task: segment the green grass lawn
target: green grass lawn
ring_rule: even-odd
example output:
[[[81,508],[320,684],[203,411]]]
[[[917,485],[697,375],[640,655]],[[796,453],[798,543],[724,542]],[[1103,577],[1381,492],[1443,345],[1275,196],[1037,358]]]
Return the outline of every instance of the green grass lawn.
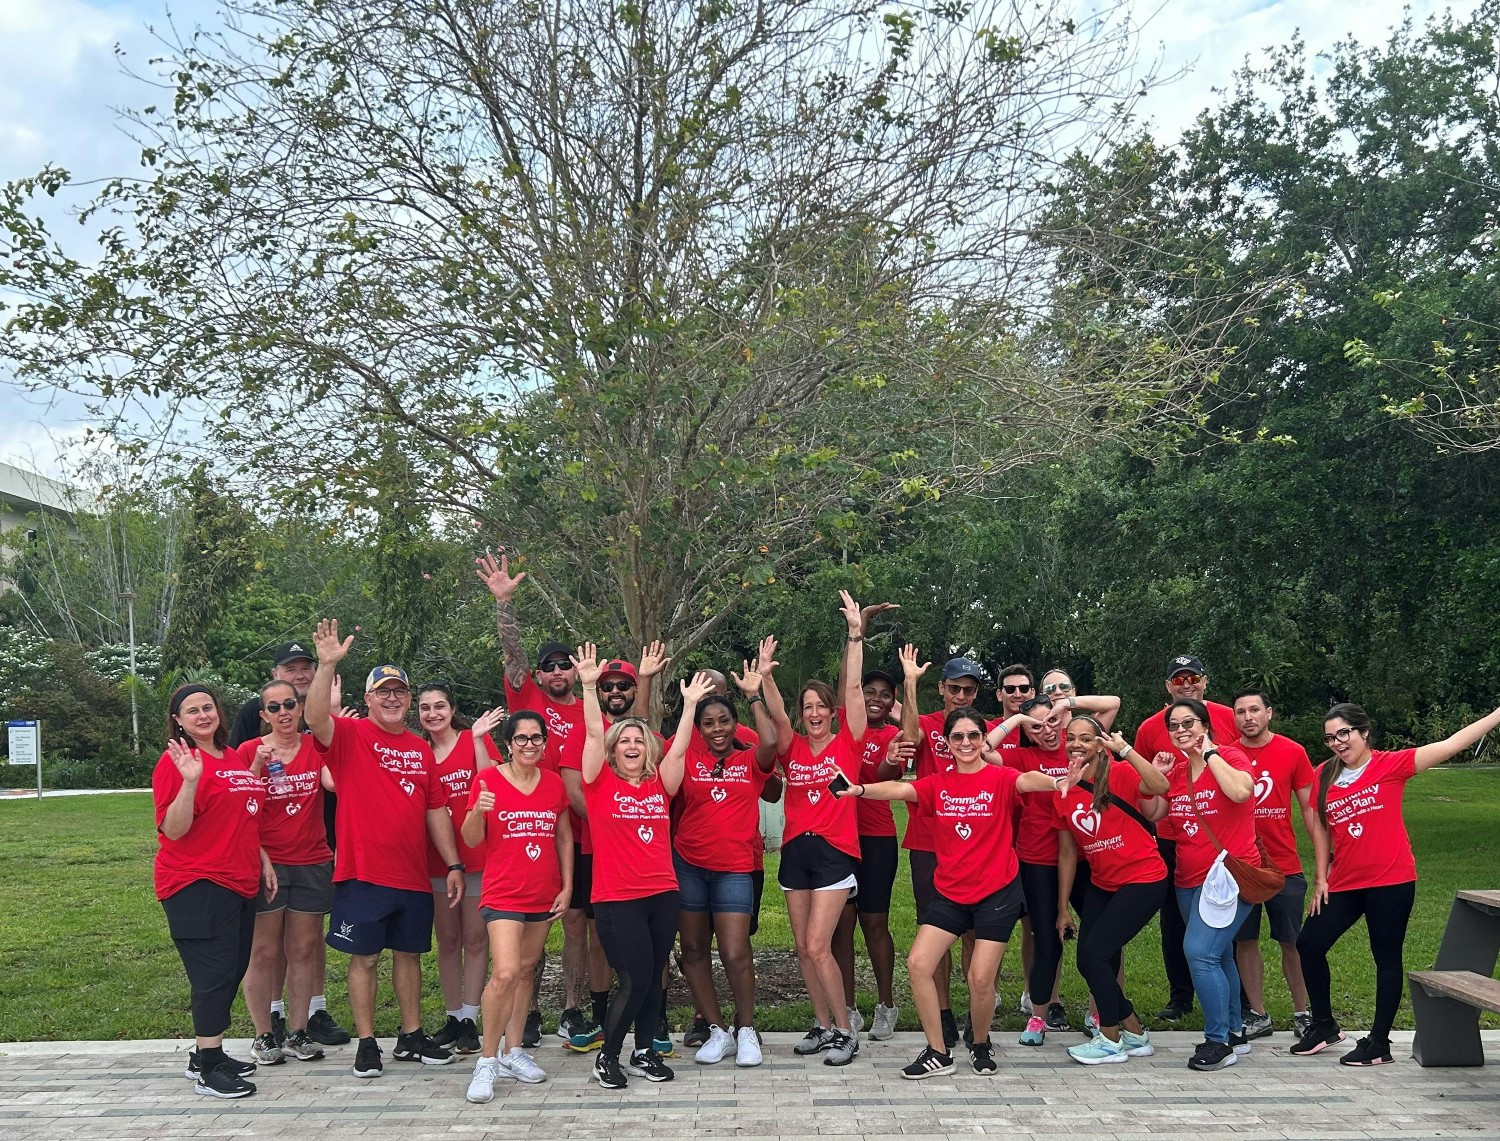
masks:
[[[155,846],[149,795],[125,795],[0,802],[0,861],[5,906],[0,909],[0,1041],[189,1036],[186,980],[151,888],[151,862]],[[1406,817],[1415,842],[1421,880],[1405,953],[1408,970],[1432,964],[1455,889],[1500,887],[1500,769],[1440,769],[1416,779],[1407,792]],[[1367,1026],[1373,1004],[1373,970],[1361,926],[1355,928],[1334,951],[1334,1012],[1351,1027]],[[1154,922],[1126,953],[1127,992],[1142,1011],[1157,1011],[1167,998]],[[904,865],[898,875],[891,919],[898,949],[896,985],[904,1027],[915,1027],[899,953],[909,946],[914,929],[909,881]],[[757,948],[790,950],[793,942],[775,883],[776,860],[767,859],[768,886]],[[1014,1002],[1021,988],[1018,938],[1002,972],[1001,1026],[1020,1028]],[[1279,1025],[1288,1025],[1291,1012],[1274,945],[1266,947],[1268,1004]],[[809,1004],[795,1002],[760,1011],[763,1029],[803,1029],[810,1019]],[[1064,970],[1063,997],[1079,1023],[1087,993],[1070,965]],[[338,955],[330,955],[329,1005],[347,1023]],[[441,1020],[435,963],[428,957],[426,1014],[429,1027]],[[866,963],[860,963],[861,1005],[867,1013],[875,998]],[[250,1024],[240,1008],[233,1034],[247,1034]],[[1404,1003],[1397,1028],[1411,1028],[1410,1008]],[[674,987],[673,1001],[687,1002],[686,989]],[[956,987],[955,1008],[965,1006],[962,987]],[[553,951],[560,943],[560,929],[553,929]],[[679,1022],[691,1012],[677,1008]],[[394,1002],[383,987],[382,1002]]]

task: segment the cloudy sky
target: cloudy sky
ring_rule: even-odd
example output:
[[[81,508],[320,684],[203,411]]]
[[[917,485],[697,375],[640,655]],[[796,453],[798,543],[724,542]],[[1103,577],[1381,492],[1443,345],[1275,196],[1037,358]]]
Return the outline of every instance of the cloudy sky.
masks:
[[[33,172],[48,162],[68,168],[79,179],[100,179],[138,169],[138,152],[116,123],[115,109],[152,102],[151,89],[127,71],[149,72],[148,60],[159,49],[148,27],[166,24],[169,8],[163,0],[0,0],[0,184]],[[1190,75],[1147,100],[1146,109],[1162,133],[1172,135],[1213,100],[1212,89],[1226,87],[1245,57],[1286,42],[1298,28],[1312,51],[1322,50],[1353,32],[1367,42],[1379,41],[1402,17],[1403,0],[1366,0],[1359,4],[1321,0],[1152,0],[1140,4],[1138,19],[1147,21],[1142,54],[1161,53],[1167,72],[1189,65]],[[23,464],[49,474],[59,474],[85,426],[84,412],[75,400],[61,399],[49,402],[17,392],[0,367],[0,461]],[[216,24],[214,0],[174,0],[170,18],[181,29]],[[1450,4],[1408,0],[1416,21],[1445,6],[1465,15],[1476,7],[1474,0],[1458,0]]]

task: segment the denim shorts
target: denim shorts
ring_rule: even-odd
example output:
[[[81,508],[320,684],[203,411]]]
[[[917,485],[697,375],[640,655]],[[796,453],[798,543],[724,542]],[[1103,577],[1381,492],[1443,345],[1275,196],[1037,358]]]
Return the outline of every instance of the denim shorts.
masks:
[[[680,910],[689,912],[752,915],[754,908],[754,888],[751,872],[725,872],[708,870],[687,862],[674,850],[673,861],[678,883]]]

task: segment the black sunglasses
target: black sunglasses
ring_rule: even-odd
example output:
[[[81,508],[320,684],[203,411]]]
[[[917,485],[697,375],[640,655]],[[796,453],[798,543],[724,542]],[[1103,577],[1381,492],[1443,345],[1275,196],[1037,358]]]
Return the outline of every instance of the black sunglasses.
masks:
[[[612,693],[617,692],[622,693],[627,692],[635,688],[635,683],[625,680],[620,681],[604,682],[599,682],[597,687],[600,692],[607,693]]]
[[[1034,689],[1033,685],[1027,683],[1025,684],[1006,684],[1002,686],[1003,692],[1011,694],[1016,694],[1030,692]]]
[[[265,706],[266,711],[272,714],[277,714],[283,710],[292,711],[296,710],[299,703],[298,699],[294,698],[279,702],[268,702]]]
[[[571,660],[564,658],[554,658],[540,664],[537,668],[538,672],[546,673],[555,672],[559,672],[571,668]]]

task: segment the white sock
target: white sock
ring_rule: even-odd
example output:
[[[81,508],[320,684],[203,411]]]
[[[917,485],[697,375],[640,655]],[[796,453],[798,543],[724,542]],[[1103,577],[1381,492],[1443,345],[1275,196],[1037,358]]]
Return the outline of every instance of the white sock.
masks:
[[[463,1004],[457,1016],[461,1020],[477,1021],[479,1014],[479,1008],[477,1005]]]
[[[271,1014],[285,1017],[285,1004],[284,1000],[273,1000],[270,1005]]]
[[[1307,1011],[1296,1011],[1293,1017],[1300,1016],[1305,1016],[1310,1017],[1310,1013]]]
[[[326,1010],[326,999],[324,994],[319,994],[312,997],[309,1004],[309,1014]]]
[[[453,1018],[462,1018],[462,1007],[458,1008],[446,1010],[447,1016]]]

